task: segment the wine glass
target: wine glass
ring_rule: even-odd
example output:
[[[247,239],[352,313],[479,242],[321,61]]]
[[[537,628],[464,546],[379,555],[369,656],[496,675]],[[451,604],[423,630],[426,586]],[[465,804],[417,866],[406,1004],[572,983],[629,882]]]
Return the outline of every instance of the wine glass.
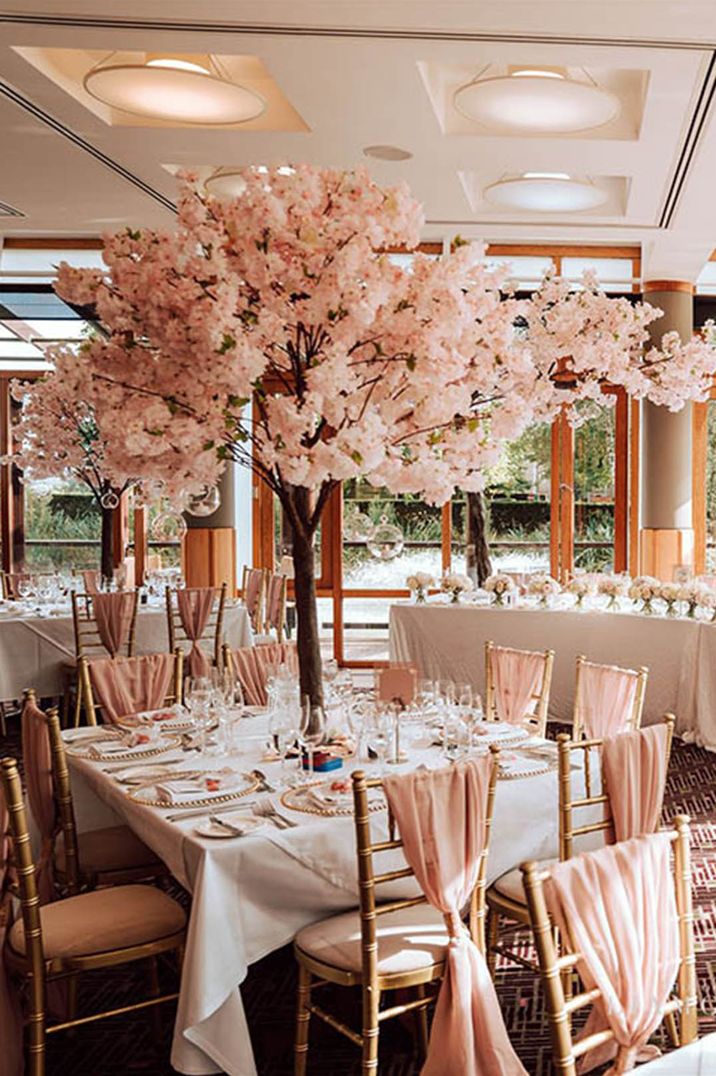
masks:
[[[300,738],[301,746],[307,748],[309,763],[309,774],[311,778],[315,775],[314,764],[314,750],[323,742],[325,735],[325,714],[321,706],[311,704],[310,699],[304,695],[301,706]]]
[[[187,681],[185,692],[185,698],[193,723],[200,735],[201,743],[201,750],[204,751],[206,744],[206,733],[211,722],[210,701],[212,688],[211,681],[206,677],[190,677]]]
[[[369,716],[368,731],[368,744],[376,756],[381,774],[385,772],[387,756],[393,739],[394,733],[392,716],[389,710],[376,704]]]
[[[287,754],[289,749],[296,741],[298,736],[297,719],[297,712],[294,706],[280,706],[275,708],[269,720],[269,732],[274,746],[280,755],[281,765],[281,776],[284,783],[286,778]]]

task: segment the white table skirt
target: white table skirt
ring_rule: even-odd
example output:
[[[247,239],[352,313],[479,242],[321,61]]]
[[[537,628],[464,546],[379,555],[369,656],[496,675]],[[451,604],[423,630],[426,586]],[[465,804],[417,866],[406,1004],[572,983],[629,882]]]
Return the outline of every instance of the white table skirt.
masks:
[[[165,817],[167,811],[137,805],[97,763],[71,758],[73,790],[79,829],[84,830],[110,824],[110,819],[125,821],[160,856],[183,885],[192,892],[193,899],[171,1059],[175,1069],[187,1074],[209,1074],[220,1068],[233,1076],[253,1076],[256,1072],[249,1033],[238,987],[246,977],[249,965],[291,941],[304,925],[357,906],[358,898],[353,820],[349,817],[324,819],[292,812],[297,828],[280,832],[268,825],[253,835],[234,840],[210,841],[194,834],[195,819],[171,824]],[[532,777],[498,782],[487,873],[488,883],[526,859],[558,855],[557,775],[554,771]],[[265,734],[265,717],[246,721],[247,751],[239,762],[245,770],[257,764]],[[391,853],[395,859],[381,858],[381,870],[403,863],[401,853]],[[414,880],[400,882],[395,892],[413,894]],[[275,779],[277,764],[260,762],[270,781]],[[385,826],[384,813],[374,816],[376,827]],[[411,752],[411,766],[424,755]],[[184,756],[194,768],[197,756]],[[440,759],[436,749],[425,756]]]
[[[424,678],[444,678],[471,683],[484,690],[484,644],[489,639],[498,644],[534,650],[554,649],[555,655],[549,712],[553,719],[571,723],[577,654],[583,654],[590,660],[634,668],[645,665],[649,670],[644,709],[644,723],[659,721],[667,711],[676,713],[678,733],[690,735],[705,747],[716,750],[716,625],[693,620],[610,612],[436,604],[414,605],[399,602],[390,609],[390,659],[415,662]]]
[[[16,617],[0,620],[0,699],[9,700],[19,698],[25,688],[34,687],[39,696],[49,697],[59,695],[64,688],[63,665],[75,656],[73,623],[71,615],[57,617]],[[135,653],[142,654],[165,651],[168,645],[167,611],[163,608],[140,609],[137,617]],[[245,607],[238,605],[226,607],[224,618],[224,640],[233,648],[251,645],[252,635],[249,619]]]

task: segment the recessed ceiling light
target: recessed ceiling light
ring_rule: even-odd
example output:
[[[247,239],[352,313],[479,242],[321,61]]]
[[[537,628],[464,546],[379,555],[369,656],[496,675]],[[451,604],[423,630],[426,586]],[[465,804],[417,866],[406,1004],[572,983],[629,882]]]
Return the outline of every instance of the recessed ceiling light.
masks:
[[[528,179],[570,179],[569,174],[556,172],[523,172],[523,178]]]
[[[88,72],[83,81],[84,88],[94,98],[111,107],[134,115],[162,119],[172,122],[207,125],[222,125],[240,123],[256,118],[265,110],[266,102],[258,93],[225,77],[211,57],[173,57],[148,53],[146,63],[101,63]]]
[[[246,190],[246,182],[238,169],[225,169],[219,168],[205,180],[204,186],[207,193],[220,199],[231,199],[240,197]]]
[[[525,210],[535,212],[574,212],[597,208],[607,201],[607,192],[586,179],[576,179],[564,174],[527,174],[502,180],[485,188],[484,195],[487,201],[500,208],[514,210]]]
[[[563,79],[566,77],[564,73],[550,69],[519,69],[511,72],[511,77],[516,77],[520,78],[527,77],[533,77],[559,79]]]
[[[390,161],[401,161],[411,159],[413,156],[412,152],[390,145],[372,145],[364,148],[364,155],[378,159]]]
[[[522,70],[508,75],[473,81],[459,88],[454,94],[453,103],[459,113],[473,122],[494,131],[537,133],[566,133],[587,130],[601,126],[615,118],[621,110],[620,100],[614,94],[591,83],[583,83],[550,71]]]

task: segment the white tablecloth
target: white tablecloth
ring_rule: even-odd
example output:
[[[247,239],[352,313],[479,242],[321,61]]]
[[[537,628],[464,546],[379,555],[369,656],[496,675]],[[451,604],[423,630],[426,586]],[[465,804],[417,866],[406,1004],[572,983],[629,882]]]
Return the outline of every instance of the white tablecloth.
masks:
[[[225,841],[211,841],[194,834],[196,819],[172,824],[166,818],[167,811],[138,805],[97,763],[71,759],[75,804],[80,830],[109,824],[107,806],[132,828],[163,860],[193,896],[193,900],[172,1053],[172,1065],[181,1072],[192,1074],[214,1073],[219,1067],[233,1076],[255,1076],[250,1037],[238,988],[246,976],[249,965],[291,941],[299,929],[312,922],[357,906],[358,898],[353,820],[349,817],[325,819],[280,809],[302,824],[285,832],[267,826],[251,836]],[[558,800],[556,771],[498,783],[487,874],[488,883],[526,859],[558,855]],[[241,757],[240,766],[246,770],[257,764],[265,734],[265,717],[246,720],[246,753]],[[411,765],[423,759],[440,760],[438,749],[423,753],[411,752]],[[270,780],[275,780],[277,764],[259,763]],[[187,766],[196,767],[196,755],[183,755]],[[377,825],[384,825],[384,813],[374,816]],[[393,867],[384,856],[380,869]]]
[[[0,699],[9,700],[19,698],[25,688],[34,687],[39,696],[49,697],[59,695],[64,687],[62,671],[64,663],[75,657],[73,622],[71,615],[1,618],[0,623]],[[166,610],[162,607],[153,609],[140,609],[137,617],[135,653],[142,654],[166,650],[168,646],[168,632]],[[238,605],[226,607],[224,618],[224,639],[233,648],[251,645],[252,635],[248,616],[244,606]]]
[[[484,687],[484,644],[489,639],[498,644],[536,650],[553,649],[555,654],[549,713],[555,720],[572,722],[576,656],[581,653],[591,660],[631,667],[647,666],[649,671],[644,710],[644,723],[657,722],[667,711],[677,714],[677,732],[689,734],[704,746],[716,751],[716,625],[693,620],[612,612],[433,604],[415,605],[397,603],[390,609],[390,659],[415,662],[422,677],[451,679]]]

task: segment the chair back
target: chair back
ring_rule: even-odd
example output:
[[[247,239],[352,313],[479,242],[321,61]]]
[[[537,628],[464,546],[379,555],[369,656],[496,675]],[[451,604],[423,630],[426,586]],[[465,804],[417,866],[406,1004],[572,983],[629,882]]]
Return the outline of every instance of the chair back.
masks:
[[[165,589],[169,640],[169,648],[172,652],[181,646],[183,650],[187,643],[193,648],[199,647],[216,668],[220,664],[224,614],[227,590],[226,582],[219,587],[184,589],[180,599],[178,589],[169,587]]]
[[[547,715],[554,656],[554,650],[535,652],[499,646],[488,640],[485,645],[486,720],[504,720],[528,729],[531,734],[543,737],[546,732]]]
[[[362,771],[356,771],[352,774],[359,885],[363,986],[377,986],[377,960],[376,923],[378,917],[396,911],[428,903],[424,892],[414,897],[390,900],[379,896],[378,891],[383,886],[415,875],[413,868],[408,865],[376,874],[374,860],[376,855],[402,848],[403,844],[392,813],[388,809],[388,839],[372,840],[369,791],[383,788],[383,778],[370,778]],[[486,867],[497,777],[499,768],[499,748],[492,745],[490,749],[493,761],[488,790],[485,814],[485,842],[480,857],[477,881],[470,898],[469,919],[471,937],[481,952],[485,951],[484,923],[485,911]]]
[[[244,566],[242,580],[242,593],[244,604],[248,613],[252,628],[255,632],[260,633],[262,629],[265,591],[266,574],[263,569]]]
[[[588,738],[611,736],[625,730],[640,728],[648,671],[645,666],[635,670],[589,662],[584,655],[578,655],[577,660],[575,698],[573,716],[573,736],[576,740],[582,735]]]
[[[63,835],[64,853],[64,887],[69,895],[76,895],[80,890],[80,874],[79,847],[69,771],[57,708],[53,708],[46,713],[46,723],[50,746],[53,788],[60,829]]]
[[[103,593],[80,593],[72,591],[71,598],[76,657],[101,657],[109,653],[112,658],[121,655],[131,658],[134,652],[138,606],[138,590]]]
[[[558,955],[554,936],[553,923],[548,911],[544,886],[550,877],[550,871],[542,869],[538,863],[531,861],[521,865],[524,887],[545,995],[552,1045],[554,1070],[562,1076],[576,1076],[576,1061],[591,1049],[613,1041],[615,1037],[611,1027],[586,1036],[577,1041],[573,1040],[571,1018],[574,1013],[593,1004],[603,996],[601,988],[584,989],[567,1001],[565,996],[563,974],[578,967],[583,958],[570,937],[560,930],[562,955]],[[675,820],[675,828],[667,835],[674,845],[673,870],[680,948],[676,996],[667,1001],[662,1011],[663,1016],[680,1011],[679,1032],[681,1046],[694,1040],[697,1034],[697,992],[695,966],[689,837],[689,819],[679,815]],[[654,836],[628,843],[646,848]],[[580,860],[586,862],[597,853],[584,853]]]
[[[283,642],[285,627],[287,592],[287,585],[288,581],[285,575],[267,572],[265,582],[265,600],[264,605],[265,611],[263,629],[266,634],[275,631],[277,643]]]
[[[605,843],[614,842],[614,801],[617,796],[629,796],[633,790],[622,786],[618,788],[609,787],[602,773],[598,792],[594,790],[595,778],[601,767],[604,739],[571,740],[568,734],[558,734],[559,842],[559,857],[561,861],[569,860],[575,853],[574,842],[589,835],[601,832],[605,833]],[[664,720],[666,731],[664,768],[668,767],[675,720],[674,715],[666,714]],[[600,819],[576,824],[575,814],[588,809],[592,815],[595,808],[600,807],[603,813]],[[573,784],[575,774],[583,774],[584,794],[575,795]]]
[[[222,667],[229,669],[241,684],[245,700],[248,705],[263,706],[267,705],[267,681],[271,667],[286,663],[292,671],[298,671],[298,657],[295,643],[263,643],[233,650],[226,645],[222,648]]]
[[[178,647],[173,654],[152,654],[123,659],[89,659],[82,657],[79,661],[79,689],[89,725],[97,725],[97,709],[101,708],[104,723],[117,723],[123,716],[173,705],[182,699],[183,654]]]

